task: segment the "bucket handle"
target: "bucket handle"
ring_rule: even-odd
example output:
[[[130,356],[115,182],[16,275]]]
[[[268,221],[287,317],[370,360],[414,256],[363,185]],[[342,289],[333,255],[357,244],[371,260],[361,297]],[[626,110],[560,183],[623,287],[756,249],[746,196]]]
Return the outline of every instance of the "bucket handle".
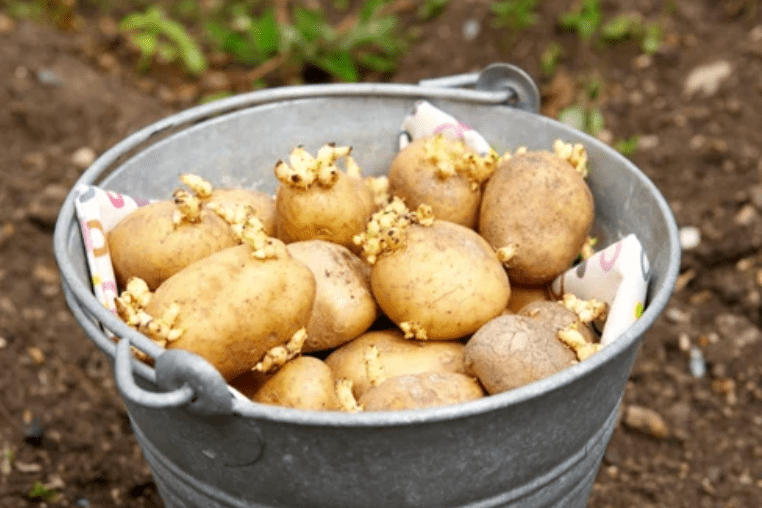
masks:
[[[167,350],[158,355],[155,361],[156,383],[165,392],[155,392],[146,390],[137,385],[133,376],[132,357],[131,351],[132,345],[129,339],[125,337],[118,341],[115,352],[115,379],[117,388],[126,400],[144,407],[161,409],[185,406],[192,412],[205,415],[217,415],[232,414],[233,400],[226,382],[219,372],[209,363],[195,354],[181,350]]]
[[[494,92],[499,91],[508,92],[505,104],[523,110],[534,113],[540,113],[540,92],[535,82],[524,70],[514,65],[506,63],[495,63],[484,68],[481,72],[461,74],[444,77],[421,80],[418,84],[425,87],[454,88],[463,88],[472,87],[477,90]]]

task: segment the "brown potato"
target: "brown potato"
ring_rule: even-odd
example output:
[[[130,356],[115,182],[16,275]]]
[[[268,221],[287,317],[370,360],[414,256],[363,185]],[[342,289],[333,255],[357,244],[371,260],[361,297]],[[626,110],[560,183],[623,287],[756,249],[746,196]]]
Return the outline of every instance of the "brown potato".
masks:
[[[476,228],[481,198],[481,184],[494,170],[496,157],[482,158],[461,140],[455,141],[440,135],[436,136],[416,139],[399,152],[392,161],[389,172],[389,182],[391,194],[401,197],[410,209],[414,209],[423,204],[431,205],[435,217],[472,228]]]
[[[540,321],[549,325],[556,333],[561,330],[571,327],[580,333],[586,342],[591,343],[596,342],[595,334],[591,328],[580,320],[578,315],[573,311],[564,306],[562,303],[553,301],[534,301],[524,306],[517,314],[523,315]]]
[[[486,394],[477,380],[464,374],[448,372],[426,372],[417,374],[393,377],[370,389],[361,396],[358,402],[366,411],[383,411],[430,408],[455,404],[477,399],[482,397]]]
[[[307,338],[302,350],[306,352],[326,350],[337,347],[364,333],[374,322],[378,315],[378,308],[372,294],[369,279],[369,267],[346,247],[322,240],[309,240],[288,244],[287,248],[290,254],[309,268],[315,276],[317,284],[317,291],[311,317],[307,329]]]
[[[465,359],[467,372],[477,377],[488,393],[493,394],[510,390],[549,376],[570,366],[576,362],[576,354],[558,339],[555,331],[548,325],[538,320],[519,315],[505,315],[494,319],[478,330],[468,341],[465,348]]]
[[[274,374],[267,379],[254,393],[252,400],[262,403],[307,410],[337,410],[341,408],[334,384],[334,378],[330,368],[318,358],[307,356],[300,356],[286,363]]]
[[[123,288],[131,277],[138,277],[144,280],[150,289],[154,290],[165,280],[193,262],[204,258],[225,248],[233,246],[239,243],[228,224],[214,213],[208,210],[201,209],[196,220],[181,220],[176,224],[176,214],[179,208],[171,201],[158,201],[146,205],[135,210],[122,219],[107,235],[109,250],[117,282]]]
[[[307,267],[290,256],[282,242],[271,238],[272,255],[262,259],[254,258],[252,246],[245,244],[231,247],[191,264],[162,283],[145,307],[145,312],[154,318],[154,324],[164,323],[180,334],[167,341],[166,347],[185,349],[204,357],[229,380],[252,368],[271,348],[285,344],[298,330],[307,325],[312,309],[316,288],[315,278]],[[149,323],[142,331],[151,332]]]
[[[582,248],[589,234],[594,218],[593,196],[582,175],[567,161],[549,152],[538,151],[515,155],[502,162],[485,185],[480,211],[479,233],[496,249],[504,250],[504,254],[510,257],[507,261],[507,270],[511,280],[521,284],[540,284],[547,283],[570,267]]]
[[[399,330],[381,330],[368,332],[330,353],[325,362],[331,369],[336,379],[349,379],[352,383],[352,390],[355,397],[359,397],[373,385],[391,377],[431,371],[464,373],[464,346],[461,342],[443,341],[420,341],[405,339]]]
[[[371,271],[371,287],[381,310],[410,336],[420,339],[447,340],[459,339],[469,335],[505,309],[510,296],[510,283],[497,256],[487,242],[471,229],[451,222],[435,220],[430,226],[415,224],[408,226],[402,247],[379,256]]]

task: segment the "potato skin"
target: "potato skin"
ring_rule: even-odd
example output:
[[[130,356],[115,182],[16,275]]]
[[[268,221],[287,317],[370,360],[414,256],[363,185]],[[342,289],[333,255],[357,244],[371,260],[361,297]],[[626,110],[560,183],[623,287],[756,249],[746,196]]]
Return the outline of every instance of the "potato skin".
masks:
[[[358,402],[366,411],[382,411],[429,408],[456,404],[484,397],[485,393],[477,380],[464,374],[448,372],[426,372],[417,374],[393,377],[370,389],[361,396]]]
[[[301,351],[308,352],[325,350],[337,347],[364,333],[374,322],[378,315],[378,308],[372,294],[369,279],[369,267],[357,256],[344,246],[322,240],[308,240],[288,244],[287,249],[292,256],[310,268],[316,278],[317,288],[314,307],[307,329],[307,338]]]
[[[547,285],[526,285],[511,283],[511,295],[506,309],[503,313],[508,314],[516,314],[524,307],[529,304],[536,301],[550,301],[552,297],[550,289]]]
[[[353,242],[353,237],[362,232],[375,207],[373,195],[370,189],[363,180],[339,171],[337,180],[329,189],[315,185],[305,189],[292,187],[284,184],[279,185],[276,194],[276,236],[286,243],[305,240],[318,239],[334,242],[351,249],[357,248]]]
[[[529,303],[519,310],[518,314],[532,318],[547,324],[556,332],[563,329],[573,326],[582,335],[586,342],[591,343],[595,342],[595,335],[592,329],[587,325],[581,322],[577,314],[560,303],[553,301],[535,301]]]
[[[426,330],[428,340],[450,340],[462,338],[474,332],[482,325],[504,311],[510,296],[510,284],[502,265],[488,243],[471,229],[447,221],[435,220],[432,226],[412,225],[408,227],[405,247],[379,256],[371,271],[371,287],[381,310],[396,324],[414,322]]]
[[[265,233],[269,236],[275,236],[275,217],[276,213],[274,197],[263,192],[250,189],[238,188],[218,188],[213,190],[211,197],[207,199],[207,202],[213,202],[223,205],[230,205],[234,206],[240,204],[250,206],[253,210],[254,214],[263,224]]]
[[[463,175],[457,174],[444,179],[437,176],[435,166],[425,159],[425,146],[429,138],[420,138],[413,141],[396,155],[391,164],[388,175],[391,194],[401,197],[410,209],[414,209],[423,203],[431,206],[436,218],[460,224],[470,228],[476,228],[481,198],[481,187],[473,188],[471,183]]]
[[[340,405],[334,384],[334,378],[330,368],[323,362],[317,358],[308,356],[300,356],[286,363],[263,383],[252,396],[252,400],[262,403],[307,410],[340,410]]]
[[[477,377],[488,393],[495,394],[514,389],[551,375],[572,365],[576,360],[576,354],[558,339],[552,328],[538,320],[518,315],[505,315],[494,319],[485,325],[470,338],[465,347],[465,359],[467,372]]]
[[[109,250],[117,282],[120,287],[124,287],[129,278],[136,276],[144,280],[150,289],[154,290],[165,280],[193,262],[238,243],[227,223],[214,213],[208,210],[201,210],[199,223],[182,222],[176,227],[173,222],[173,216],[177,207],[172,201],[157,201],[136,209],[121,220],[107,235]]]
[[[180,308],[175,326],[185,329],[179,339],[169,342],[166,347],[185,349],[202,356],[218,369],[228,381],[254,366],[270,348],[286,343],[295,332],[307,325],[312,309],[316,288],[315,278],[308,268],[291,257],[282,243],[276,242],[279,250],[277,259],[258,260],[251,257],[251,247],[245,244],[229,248],[193,263],[168,279],[157,289],[145,310],[149,315],[159,318],[175,303]]]
[[[567,162],[548,152],[527,152],[502,161],[485,186],[481,204],[478,231],[496,250],[513,244],[517,246],[517,253],[508,263],[508,274],[512,281],[523,284],[542,284],[550,281],[570,267],[586,240],[594,220],[594,206],[592,193],[581,175]]]
[[[464,346],[461,342],[445,341],[421,341],[405,339],[399,330],[370,331],[331,352],[324,362],[330,367],[336,379],[350,379],[353,384],[353,394],[358,398],[372,386],[365,360],[367,352],[374,346],[378,349],[378,360],[382,374],[386,378],[431,371],[465,373]]]

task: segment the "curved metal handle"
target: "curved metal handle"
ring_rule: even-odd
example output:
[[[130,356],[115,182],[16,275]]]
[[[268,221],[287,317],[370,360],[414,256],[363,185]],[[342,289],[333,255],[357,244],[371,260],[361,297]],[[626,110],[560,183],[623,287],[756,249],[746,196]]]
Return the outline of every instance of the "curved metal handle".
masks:
[[[159,355],[155,363],[156,383],[167,392],[154,392],[146,390],[137,385],[133,375],[130,339],[124,338],[117,344],[115,354],[115,379],[118,390],[125,399],[140,406],[158,409],[172,408],[184,406],[196,413],[208,415],[220,415],[231,414],[233,405],[232,396],[225,381],[216,369],[203,359],[189,352],[177,350],[168,350]]]
[[[496,63],[490,65],[478,73],[468,73],[419,81],[420,86],[455,88],[475,87],[476,90],[494,92],[507,92],[505,103],[513,107],[534,113],[539,113],[540,107],[540,95],[538,87],[531,77],[519,67],[505,63]]]

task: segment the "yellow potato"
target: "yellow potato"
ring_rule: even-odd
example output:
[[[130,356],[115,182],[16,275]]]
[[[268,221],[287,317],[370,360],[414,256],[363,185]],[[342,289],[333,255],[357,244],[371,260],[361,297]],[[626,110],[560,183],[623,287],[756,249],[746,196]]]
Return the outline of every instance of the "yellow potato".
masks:
[[[545,284],[569,268],[587,240],[594,218],[593,196],[583,177],[571,163],[549,152],[526,152],[509,158],[501,163],[485,185],[481,205],[478,231],[493,248],[501,250],[506,258],[507,270],[511,280],[521,284]]]
[[[223,206],[231,206],[244,205],[250,207],[254,216],[258,218],[263,224],[265,233],[270,236],[275,236],[275,201],[273,197],[263,192],[249,189],[237,188],[217,188],[212,191],[211,195],[206,202],[213,202]]]
[[[335,389],[333,376],[330,368],[318,358],[307,356],[300,356],[286,363],[274,374],[267,379],[255,392],[252,397],[254,401],[262,403],[307,410],[339,410],[341,406]]]
[[[236,245],[238,241],[227,223],[211,211],[202,209],[195,220],[177,220],[178,207],[172,201],[157,201],[136,209],[121,220],[107,235],[109,250],[117,282],[123,288],[131,277],[138,277],[144,280],[153,291],[166,279],[193,262],[204,258],[225,248]]]
[[[227,380],[232,379],[255,366],[268,350],[286,343],[294,334],[308,323],[316,290],[315,278],[308,268],[291,257],[282,242],[271,239],[269,255],[259,260],[252,255],[257,251],[247,244],[231,247],[191,264],[162,283],[145,307],[145,312],[154,318],[154,325],[164,325],[174,331],[163,337],[166,341],[166,347],[185,349],[202,356],[218,369]],[[143,325],[143,332],[152,333],[151,325]]]
[[[511,283],[511,295],[506,309],[503,313],[512,314],[517,313],[528,304],[535,301],[548,301],[552,298],[550,288],[546,285],[526,285]]]
[[[398,153],[392,161],[389,172],[389,182],[391,194],[401,197],[411,210],[422,204],[431,205],[435,217],[463,225],[470,228],[476,228],[482,192],[481,185],[494,169],[497,157],[481,157],[461,140],[457,141],[449,139],[441,135],[422,138],[413,141]]]
[[[413,224],[408,227],[401,247],[378,256],[371,273],[371,288],[382,311],[409,335],[420,339],[449,340],[466,337],[504,310],[510,297],[510,285],[504,269],[497,256],[487,242],[471,229],[451,222],[436,220],[430,225]]]
[[[387,411],[411,409],[419,409],[451,405],[481,398],[486,394],[477,380],[464,374],[448,372],[427,372],[423,373],[393,377],[370,389],[361,396],[358,402],[366,411]]]
[[[355,397],[359,397],[373,385],[391,377],[432,371],[465,373],[464,362],[464,346],[461,342],[447,341],[421,341],[405,339],[399,330],[382,330],[368,332],[330,353],[325,361],[332,371],[336,379],[349,379],[352,383],[352,390]]]
[[[287,248],[290,254],[309,268],[315,276],[317,284],[317,291],[312,314],[307,327],[307,338],[302,350],[306,352],[326,350],[337,347],[364,333],[374,322],[378,315],[378,309],[370,288],[369,275],[369,267],[346,247],[322,240],[309,240],[288,244]]]
[[[580,333],[585,341],[589,343],[596,342],[596,336],[590,326],[582,322],[577,314],[573,311],[564,306],[561,302],[549,301],[536,301],[529,303],[519,310],[518,314],[526,316],[543,322],[547,324],[556,332],[571,327]]]

